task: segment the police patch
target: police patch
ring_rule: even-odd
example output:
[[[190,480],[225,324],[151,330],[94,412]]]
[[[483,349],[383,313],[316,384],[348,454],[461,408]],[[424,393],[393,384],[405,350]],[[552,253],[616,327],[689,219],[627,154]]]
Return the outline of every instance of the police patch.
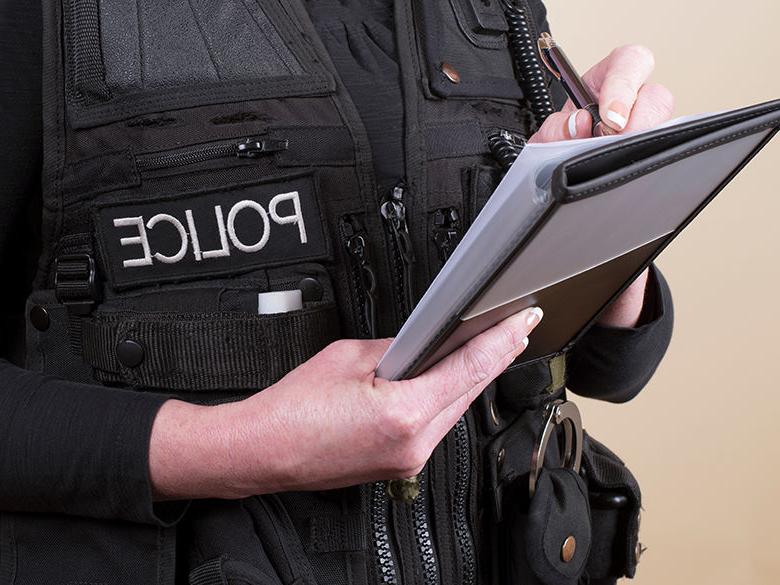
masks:
[[[102,259],[112,285],[117,288],[148,283],[179,281],[244,272],[249,269],[327,258],[330,250],[311,174],[245,186],[160,197],[153,200],[101,204],[97,209],[95,222]]]

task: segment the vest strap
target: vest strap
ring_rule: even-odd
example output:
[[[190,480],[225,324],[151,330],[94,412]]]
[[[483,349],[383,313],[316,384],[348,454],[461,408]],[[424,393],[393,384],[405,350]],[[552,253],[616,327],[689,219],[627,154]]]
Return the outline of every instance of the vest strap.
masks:
[[[257,315],[235,312],[206,313],[124,312],[97,315],[82,319],[82,348],[84,361],[93,367],[96,380],[106,383],[120,383],[149,388],[190,391],[218,391],[222,390],[257,391],[274,383],[338,337],[338,316],[334,305],[274,315]]]
[[[225,557],[218,557],[205,562],[190,571],[188,582],[191,585],[228,585],[222,567]]]

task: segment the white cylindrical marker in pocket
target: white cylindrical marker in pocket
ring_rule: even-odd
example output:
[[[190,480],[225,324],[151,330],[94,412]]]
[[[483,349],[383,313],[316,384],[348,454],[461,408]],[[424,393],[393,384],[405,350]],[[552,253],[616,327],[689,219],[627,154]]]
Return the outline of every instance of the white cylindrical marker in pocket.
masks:
[[[258,314],[276,314],[303,309],[302,291],[297,288],[292,290],[258,293]]]

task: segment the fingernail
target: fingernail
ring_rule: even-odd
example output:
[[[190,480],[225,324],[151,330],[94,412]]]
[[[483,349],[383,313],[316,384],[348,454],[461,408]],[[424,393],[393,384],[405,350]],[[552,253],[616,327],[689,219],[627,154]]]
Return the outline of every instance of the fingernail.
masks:
[[[527,317],[527,325],[532,326],[540,322],[544,314],[541,308],[537,307],[531,308]]]
[[[527,347],[529,344],[529,338],[527,337],[525,337],[521,342],[523,349]]]
[[[628,108],[620,101],[614,101],[610,106],[607,113],[607,121],[612,123],[610,125],[622,131],[627,125]]]
[[[580,110],[576,110],[570,115],[568,119],[568,133],[572,139],[577,139],[577,116]]]

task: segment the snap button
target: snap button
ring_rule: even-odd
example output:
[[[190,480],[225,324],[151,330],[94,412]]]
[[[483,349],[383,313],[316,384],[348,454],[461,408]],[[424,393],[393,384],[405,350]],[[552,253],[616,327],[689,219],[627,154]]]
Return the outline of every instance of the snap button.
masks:
[[[50,325],[50,318],[47,310],[43,307],[39,305],[35,305],[30,309],[29,318],[31,323],[35,329],[41,332],[46,331]]]
[[[489,403],[489,408],[490,414],[492,421],[497,427],[500,423],[495,402],[492,399]]]
[[[298,283],[298,287],[301,291],[302,295],[302,299],[304,302],[319,301],[323,298],[323,287],[319,280],[313,277],[305,277]]]
[[[144,358],[145,351],[143,345],[133,340],[127,339],[120,342],[117,346],[116,351],[119,362],[124,366],[130,368],[134,368],[141,364]]]
[[[575,555],[576,551],[576,540],[574,536],[568,536],[565,540],[562,546],[561,553],[561,558],[565,564],[571,562]]]
[[[445,62],[441,66],[441,71],[449,81],[455,84],[460,83],[461,79],[459,72],[451,65]]]

